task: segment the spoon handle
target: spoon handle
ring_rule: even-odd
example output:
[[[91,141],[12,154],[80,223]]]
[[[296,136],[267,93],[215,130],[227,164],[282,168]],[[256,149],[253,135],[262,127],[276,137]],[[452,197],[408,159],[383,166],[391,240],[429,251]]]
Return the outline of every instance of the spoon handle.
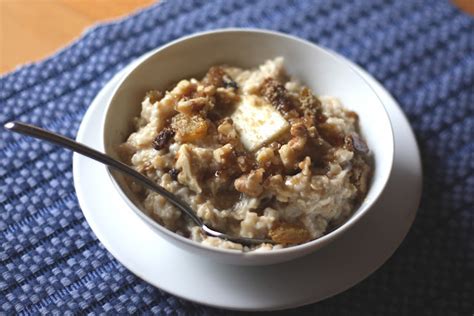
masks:
[[[109,156],[87,146],[63,136],[32,125],[14,121],[15,122],[9,122],[4,125],[6,129],[22,134],[47,141],[66,148],[102,163],[116,170],[126,174],[137,180],[148,188],[160,194],[168,200],[172,204],[190,216],[195,223],[200,226],[203,226],[201,219],[197,216],[187,204],[182,201],[175,195],[168,191],[137,171],[125,164]]]

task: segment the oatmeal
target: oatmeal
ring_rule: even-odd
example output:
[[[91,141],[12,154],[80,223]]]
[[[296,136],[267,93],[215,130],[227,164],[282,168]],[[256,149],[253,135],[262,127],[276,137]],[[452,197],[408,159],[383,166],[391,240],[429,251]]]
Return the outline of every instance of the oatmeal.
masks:
[[[194,223],[157,193],[132,186],[143,198],[143,208],[155,220],[172,231],[206,245],[228,249],[264,251],[303,243],[318,238],[344,222],[359,205],[367,193],[371,173],[369,149],[359,131],[357,114],[344,108],[336,98],[315,95],[306,87],[288,76],[284,70],[282,57],[267,61],[257,69],[243,69],[224,65],[211,67],[202,80],[192,79],[179,81],[170,91],[151,91],[144,97],[140,116],[135,119],[136,129],[119,148],[124,161],[188,203],[205,223],[214,229],[236,236],[273,239],[276,245],[266,244],[250,249],[239,244],[204,235]]]

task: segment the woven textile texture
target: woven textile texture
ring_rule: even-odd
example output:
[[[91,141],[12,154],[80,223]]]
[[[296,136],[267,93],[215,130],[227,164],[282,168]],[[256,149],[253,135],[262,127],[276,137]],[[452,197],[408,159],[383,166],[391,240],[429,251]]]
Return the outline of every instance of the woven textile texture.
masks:
[[[75,136],[83,115],[94,97],[111,77],[132,60],[146,52],[181,36],[200,31],[225,27],[254,27],[277,30],[298,36],[332,49],[361,65],[384,85],[401,104],[415,131],[422,155],[424,171],[424,187],[421,205],[414,225],[406,239],[390,260],[374,274],[350,290],[319,303],[292,310],[320,315],[384,315],[388,314],[471,315],[474,311],[474,140],[474,20],[445,1],[411,0],[258,1],[254,0],[204,1],[164,1],[123,20],[98,26],[86,32],[80,40],[49,59],[22,68],[0,79],[0,123],[15,119],[39,125],[71,137]],[[0,129],[0,310],[8,313],[62,313],[67,310],[77,313],[110,313],[203,314],[220,315],[230,312],[194,304],[167,294],[141,280],[127,270],[106,251],[91,231],[78,205],[72,179],[71,153],[45,143],[18,136]]]

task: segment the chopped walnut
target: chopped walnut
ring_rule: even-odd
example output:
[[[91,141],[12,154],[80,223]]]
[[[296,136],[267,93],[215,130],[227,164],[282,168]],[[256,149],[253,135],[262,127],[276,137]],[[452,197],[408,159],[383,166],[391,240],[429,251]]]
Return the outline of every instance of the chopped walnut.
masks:
[[[177,155],[177,159],[175,165],[176,169],[182,170],[178,174],[177,178],[180,183],[185,185],[195,192],[200,193],[203,191],[200,185],[197,180],[196,172],[199,171],[192,168],[192,150],[190,145],[184,144],[180,149]]]
[[[275,80],[271,78],[266,78],[262,84],[260,89],[260,93],[277,109],[282,112],[289,112],[293,107],[293,103],[284,85]]]
[[[297,152],[291,148],[287,143],[280,148],[279,153],[281,159],[284,166],[288,169],[294,169],[298,157]]]
[[[306,86],[300,90],[299,96],[300,106],[300,107],[303,111],[304,114],[310,114],[315,115],[319,113],[321,113],[321,103],[319,99],[311,93],[310,88],[309,90]]]
[[[236,94],[234,90],[226,89],[222,88],[218,88],[215,95],[216,103],[217,107],[216,111],[217,111],[224,116],[233,110],[233,109],[232,105],[239,101],[240,100],[240,96]]]
[[[198,98],[194,98],[187,100],[181,100],[177,103],[176,108],[177,111],[184,114],[189,115],[197,114],[199,112],[209,105],[210,101],[208,98],[204,97],[196,97]]]
[[[222,87],[227,88],[238,89],[238,86],[236,82],[226,73],[222,67],[218,66],[214,66],[209,69],[209,70],[201,82],[205,85],[212,85],[216,87]]]
[[[311,168],[311,158],[307,156],[305,159],[298,164],[298,168],[301,170],[301,174],[306,177],[311,176],[312,173]]]
[[[258,197],[263,191],[263,179],[264,169],[260,168],[256,170],[253,170],[248,174],[243,175],[235,180],[234,185],[237,191],[241,192],[247,195],[253,197]]]
[[[233,109],[232,105],[238,101],[240,97],[237,93],[238,85],[224,70],[221,66],[215,66],[210,68],[206,75],[201,81],[202,85],[207,89],[213,89],[213,95],[215,99],[215,107],[208,113],[215,120],[228,116]]]
[[[213,153],[214,160],[215,160],[220,164],[226,164],[230,163],[232,158],[233,158],[233,148],[231,144],[227,144],[223,146],[214,150]]]
[[[197,87],[197,82],[188,80],[181,80],[172,91],[172,95],[183,97],[190,96],[196,91]]]
[[[286,169],[295,169],[304,151],[307,140],[307,131],[302,120],[292,125],[290,132],[292,136],[292,138],[288,143],[283,145],[279,150],[280,157]]]
[[[225,118],[219,125],[217,128],[218,135],[218,139],[221,144],[229,143],[233,145],[235,146],[233,147],[239,147],[240,141],[238,134],[233,125],[232,119],[228,118]]]
[[[241,172],[246,173],[250,171],[254,166],[254,160],[251,154],[246,152],[238,152],[236,153],[237,157],[237,164],[240,169]]]
[[[146,93],[146,98],[148,98],[150,102],[150,103],[154,103],[159,101],[164,97],[164,93],[162,91],[156,90],[151,90]]]
[[[270,166],[274,160],[275,157],[274,150],[268,147],[264,147],[257,152],[256,159],[260,167],[266,168],[270,167]]]
[[[296,137],[306,137],[307,135],[307,130],[303,120],[298,120],[300,121],[295,121],[292,125],[290,131],[291,136]]]

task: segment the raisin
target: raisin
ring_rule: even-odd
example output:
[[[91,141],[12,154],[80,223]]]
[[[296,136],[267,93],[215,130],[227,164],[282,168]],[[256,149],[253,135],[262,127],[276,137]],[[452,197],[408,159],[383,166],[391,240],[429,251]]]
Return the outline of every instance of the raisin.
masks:
[[[310,240],[311,237],[309,233],[302,225],[296,224],[285,223],[277,224],[277,225],[269,231],[269,235],[272,240],[279,244],[290,245],[301,244]]]
[[[327,121],[327,117],[323,114],[321,113],[317,113],[315,117],[315,121],[319,124],[325,123]]]
[[[236,90],[238,89],[238,84],[231,78],[227,75],[226,74],[223,78],[223,84],[224,88],[232,88]]]
[[[171,139],[172,138],[174,137],[175,133],[172,129],[168,128],[165,128],[157,135],[153,142],[153,148],[157,150],[160,150],[167,146]]]
[[[169,170],[168,173],[171,177],[172,179],[176,181],[179,173],[180,173],[180,170],[173,168]]]
[[[363,154],[367,154],[369,153],[369,149],[366,143],[359,135],[355,133],[351,133],[350,138],[351,136],[352,140],[353,148],[357,151]]]

